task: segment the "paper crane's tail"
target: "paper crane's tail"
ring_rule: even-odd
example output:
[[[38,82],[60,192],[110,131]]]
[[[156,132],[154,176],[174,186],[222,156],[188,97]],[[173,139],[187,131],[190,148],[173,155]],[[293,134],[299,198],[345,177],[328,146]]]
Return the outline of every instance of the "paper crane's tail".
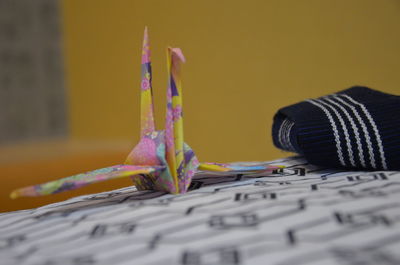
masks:
[[[180,186],[184,185],[183,171],[185,167],[184,151],[183,147],[184,143],[182,111],[182,92],[180,74],[180,69],[181,63],[186,61],[181,51],[179,48],[167,48],[167,64],[168,74],[167,103],[166,128],[166,153],[167,161],[172,177],[173,175],[175,186],[175,193],[180,193]]]
[[[142,137],[147,134],[155,131],[154,110],[153,102],[152,85],[152,74],[150,52],[150,47],[147,28],[146,26],[144,33],[143,46],[142,51],[141,78],[141,135]]]

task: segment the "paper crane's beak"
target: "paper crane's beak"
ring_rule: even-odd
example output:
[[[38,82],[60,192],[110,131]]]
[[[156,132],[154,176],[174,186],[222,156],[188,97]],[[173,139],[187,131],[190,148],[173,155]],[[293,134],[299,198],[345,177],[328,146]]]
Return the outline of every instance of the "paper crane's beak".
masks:
[[[172,56],[172,60],[176,59],[180,59],[179,60],[184,63],[186,62],[186,60],[180,48],[169,48],[171,47],[167,48],[171,51]]]

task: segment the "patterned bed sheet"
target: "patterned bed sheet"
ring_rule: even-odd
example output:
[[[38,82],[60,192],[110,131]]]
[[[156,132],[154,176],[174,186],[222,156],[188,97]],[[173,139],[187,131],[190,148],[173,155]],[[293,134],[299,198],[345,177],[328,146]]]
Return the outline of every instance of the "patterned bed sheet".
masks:
[[[400,172],[390,171],[342,171],[309,165],[302,157],[292,157],[263,163],[285,165],[286,169],[279,169],[268,175],[238,175],[217,176],[210,174],[201,174],[194,179],[189,192],[183,195],[174,195],[151,191],[137,191],[134,186],[107,192],[82,196],[34,209],[0,214],[0,264],[64,265],[125,264],[180,264],[185,265],[220,264],[270,264],[289,265],[312,264],[324,265],[337,264],[400,264]]]

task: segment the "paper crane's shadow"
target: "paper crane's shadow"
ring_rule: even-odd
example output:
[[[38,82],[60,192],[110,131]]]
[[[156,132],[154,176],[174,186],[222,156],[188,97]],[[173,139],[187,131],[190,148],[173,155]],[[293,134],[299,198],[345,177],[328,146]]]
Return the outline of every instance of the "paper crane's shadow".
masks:
[[[37,209],[34,215],[36,219],[40,219],[44,218],[48,219],[60,217],[65,217],[75,212],[83,210],[96,210],[96,207],[100,212],[102,207],[122,205],[123,204],[135,202],[141,202],[157,198],[167,193],[164,192],[154,191],[138,191],[134,186],[107,192],[77,197],[67,201],[50,205]]]
[[[166,198],[156,199],[167,194],[166,192],[154,191],[151,190],[139,191],[133,186],[112,191],[78,197],[56,204],[38,208],[38,212],[35,216],[35,218],[55,218],[58,216],[67,216],[80,210],[94,210],[97,208],[118,205],[128,204],[133,207],[136,206],[152,204],[155,205],[166,205],[169,201],[173,199],[173,195]],[[231,174],[223,176],[203,173],[205,174],[199,174],[193,178],[192,182],[189,188],[189,193],[200,188],[235,182],[239,182],[251,178],[256,178],[259,176],[245,176],[241,174]],[[277,177],[272,174],[271,177]]]

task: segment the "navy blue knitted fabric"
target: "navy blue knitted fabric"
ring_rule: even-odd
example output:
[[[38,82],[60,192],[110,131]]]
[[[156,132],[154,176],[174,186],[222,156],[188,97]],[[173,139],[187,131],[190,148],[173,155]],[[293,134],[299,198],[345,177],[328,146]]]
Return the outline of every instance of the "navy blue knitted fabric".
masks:
[[[309,162],[317,165],[374,170],[400,170],[400,96],[383,93],[366,87],[356,86],[337,93],[315,99],[310,99],[281,109],[276,113],[272,130],[274,144],[279,148],[304,155]]]

